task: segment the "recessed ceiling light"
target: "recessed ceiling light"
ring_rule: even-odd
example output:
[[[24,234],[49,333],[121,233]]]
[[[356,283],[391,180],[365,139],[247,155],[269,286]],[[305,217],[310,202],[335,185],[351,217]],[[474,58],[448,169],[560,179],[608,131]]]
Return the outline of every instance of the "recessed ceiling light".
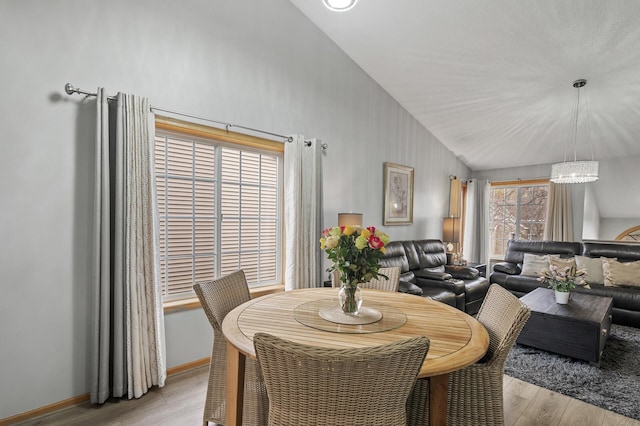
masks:
[[[324,5],[329,9],[333,11],[339,11],[337,12],[347,11],[353,8],[356,4],[358,0],[323,0]]]

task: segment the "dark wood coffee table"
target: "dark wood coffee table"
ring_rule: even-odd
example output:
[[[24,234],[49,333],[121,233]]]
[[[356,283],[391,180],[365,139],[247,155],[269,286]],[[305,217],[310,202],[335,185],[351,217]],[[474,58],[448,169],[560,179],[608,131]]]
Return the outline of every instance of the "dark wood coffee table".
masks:
[[[611,322],[612,298],[582,293],[572,292],[568,305],[557,304],[555,300],[554,291],[546,288],[538,288],[519,299],[532,309],[531,315],[518,338],[517,343],[572,357],[598,365],[610,331]]]

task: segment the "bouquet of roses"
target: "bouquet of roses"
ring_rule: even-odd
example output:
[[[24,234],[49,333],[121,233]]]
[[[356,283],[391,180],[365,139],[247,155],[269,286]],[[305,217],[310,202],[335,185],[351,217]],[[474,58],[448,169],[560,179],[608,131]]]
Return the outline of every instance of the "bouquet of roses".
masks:
[[[325,251],[333,264],[327,271],[332,272],[337,269],[340,273],[340,281],[346,285],[355,287],[360,283],[364,283],[379,277],[379,260],[385,252],[385,247],[390,241],[388,235],[372,226],[365,228],[347,225],[347,226],[329,228],[324,230],[320,241],[321,249]]]

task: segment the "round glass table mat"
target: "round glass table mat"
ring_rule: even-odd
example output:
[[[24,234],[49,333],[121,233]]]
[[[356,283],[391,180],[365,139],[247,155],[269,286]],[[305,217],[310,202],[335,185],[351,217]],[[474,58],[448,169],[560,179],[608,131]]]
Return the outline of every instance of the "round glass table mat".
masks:
[[[382,315],[380,320],[365,324],[341,324],[323,319],[319,314],[320,310],[335,306],[339,306],[338,298],[325,298],[303,303],[294,309],[294,318],[300,323],[306,326],[317,329],[330,332],[360,334],[381,332],[391,330],[399,327],[405,324],[406,320],[406,316],[400,309],[384,304],[364,301],[362,305],[379,311]]]

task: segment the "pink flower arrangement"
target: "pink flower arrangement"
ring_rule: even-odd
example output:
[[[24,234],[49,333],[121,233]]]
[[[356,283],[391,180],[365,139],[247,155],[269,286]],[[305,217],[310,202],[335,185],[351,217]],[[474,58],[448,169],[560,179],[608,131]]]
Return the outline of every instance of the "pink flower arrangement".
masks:
[[[537,280],[547,284],[548,284],[549,288],[561,292],[568,292],[576,286],[583,286],[587,284],[584,278],[587,272],[583,269],[578,269],[574,266],[559,267],[553,264],[547,269],[543,269],[541,275]]]

